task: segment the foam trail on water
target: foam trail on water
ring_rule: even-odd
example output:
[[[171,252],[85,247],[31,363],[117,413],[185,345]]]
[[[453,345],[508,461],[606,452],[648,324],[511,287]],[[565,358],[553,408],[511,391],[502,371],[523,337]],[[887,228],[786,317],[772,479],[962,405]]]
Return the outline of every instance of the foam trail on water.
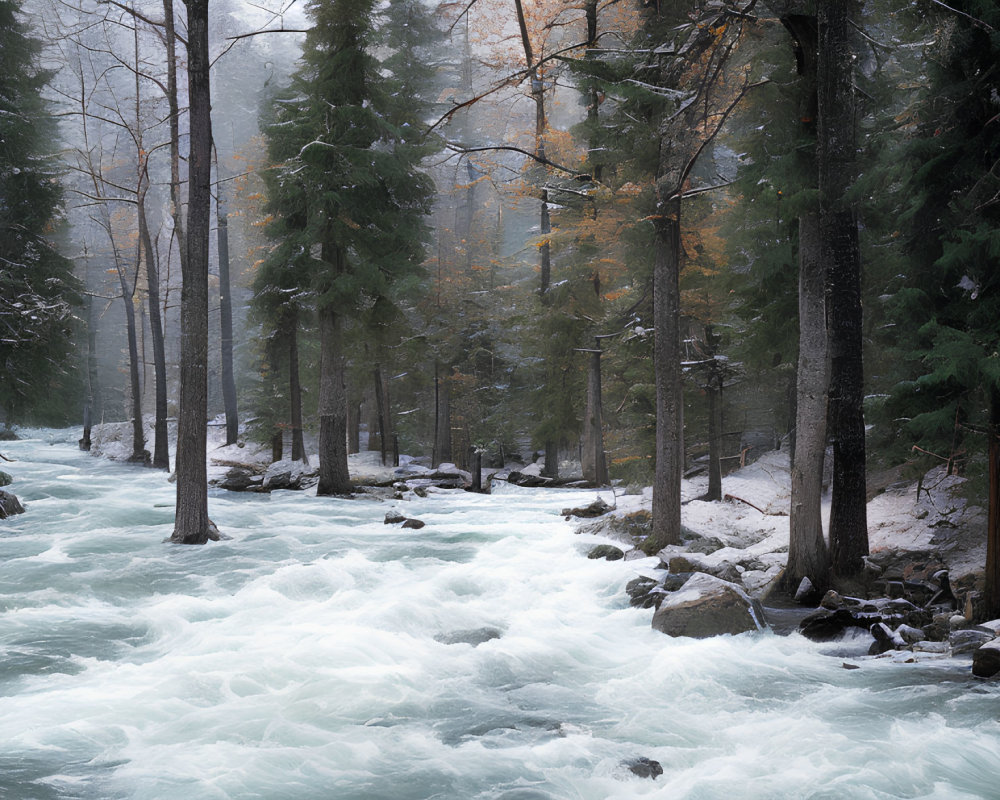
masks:
[[[289,491],[261,497],[212,493],[211,516],[234,540],[193,549],[161,543],[172,527],[173,488],[163,474],[101,462],[75,451],[75,435],[40,431],[38,440],[4,444],[29,513],[0,524],[0,798],[337,800],[601,800],[635,798],[993,798],[1000,761],[1000,695],[995,684],[972,682],[967,661],[904,665],[870,660],[850,672],[816,644],[766,633],[704,640],[672,639],[650,630],[650,611],[629,608],[623,585],[635,574],[636,563],[591,561],[584,556],[595,540],[575,535],[558,511],[593,499],[592,493],[519,491],[483,497],[454,491],[402,503],[329,499]],[[658,760],[665,773],[655,780],[637,778],[621,762],[640,756]],[[428,524],[418,532],[381,523],[392,505]]]

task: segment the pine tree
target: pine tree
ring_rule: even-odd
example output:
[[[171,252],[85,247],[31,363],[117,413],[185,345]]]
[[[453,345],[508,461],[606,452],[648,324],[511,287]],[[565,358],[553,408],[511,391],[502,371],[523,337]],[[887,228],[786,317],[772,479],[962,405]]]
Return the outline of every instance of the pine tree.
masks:
[[[0,0],[0,377],[0,407],[9,426],[15,419],[25,419],[38,402],[51,396],[64,375],[71,351],[72,305],[80,303],[78,281],[72,276],[72,263],[57,252],[53,243],[60,216],[61,194],[50,149],[56,140],[55,122],[48,114],[39,94],[52,75],[39,66],[40,43],[31,37],[25,24],[18,17],[19,3]]]
[[[288,94],[276,103],[274,123],[266,129],[272,151],[283,159],[273,180],[281,189],[268,199],[289,225],[281,245],[309,275],[309,285],[299,287],[314,297],[321,338],[319,411],[320,423],[320,494],[338,494],[350,491],[346,442],[347,419],[345,326],[364,306],[389,295],[394,282],[420,269],[432,184],[417,168],[428,147],[420,141],[423,103],[419,92],[406,84],[409,77],[396,62],[377,60],[376,45],[390,45],[391,39],[380,37],[379,23],[394,20],[404,27],[421,17],[422,7],[412,2],[392,2],[377,16],[373,0],[318,0],[307,7],[315,25],[306,36],[301,67],[293,78]],[[404,45],[388,50],[392,56],[409,47],[406,63],[420,63],[409,38]]]

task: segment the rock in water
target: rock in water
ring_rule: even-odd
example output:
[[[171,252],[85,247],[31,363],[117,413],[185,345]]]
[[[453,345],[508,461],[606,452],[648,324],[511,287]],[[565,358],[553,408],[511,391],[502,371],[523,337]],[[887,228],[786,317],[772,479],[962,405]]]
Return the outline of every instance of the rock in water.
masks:
[[[994,639],[975,650],[973,654],[972,672],[974,676],[986,678],[992,677],[1000,671],[1000,639]]]
[[[0,491],[0,519],[5,519],[10,516],[23,513],[25,510],[16,496],[8,492]]]
[[[422,529],[426,523],[418,519],[412,518],[408,518],[402,523],[402,528],[409,529]]]
[[[625,554],[623,550],[612,545],[604,544],[593,547],[588,553],[588,559],[602,559],[610,561],[620,560],[624,558]]]
[[[639,777],[654,779],[663,773],[662,765],[657,761],[644,757],[639,757],[621,763],[631,771],[631,772]]]
[[[610,506],[600,497],[585,507],[569,508],[563,509],[561,513],[564,517],[573,516],[584,518],[595,518],[603,515],[612,510]]]
[[[741,587],[704,573],[697,573],[688,580],[680,590],[665,596],[652,621],[652,628],[669,635],[702,638],[727,633],[734,634],[762,629],[764,625],[762,610]]]
[[[386,513],[384,520],[384,524],[396,524],[404,522],[408,519],[397,511],[393,510]]]
[[[12,484],[13,480],[12,476],[5,472],[0,471],[0,487],[6,486]]]

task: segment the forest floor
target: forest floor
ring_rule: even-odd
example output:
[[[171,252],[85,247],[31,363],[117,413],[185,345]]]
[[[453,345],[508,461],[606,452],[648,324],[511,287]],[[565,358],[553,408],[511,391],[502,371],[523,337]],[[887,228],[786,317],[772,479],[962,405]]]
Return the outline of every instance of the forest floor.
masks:
[[[682,522],[687,537],[712,541],[717,549],[701,557],[710,564],[754,562],[742,573],[743,583],[752,594],[763,591],[784,565],[788,550],[789,460],[786,451],[769,451],[753,463],[723,477],[723,502],[709,502],[699,499],[707,490],[707,477],[701,476],[682,482]],[[930,471],[921,482],[893,482],[868,502],[869,543],[873,561],[941,561],[949,571],[953,583],[971,588],[980,582],[985,562],[985,510],[962,497],[963,479],[940,468]],[[632,538],[619,532],[629,527],[618,523],[651,511],[651,489],[629,494],[618,488],[596,491],[614,509],[598,521],[582,520],[578,532],[634,545]],[[232,465],[242,465],[263,471],[271,460],[270,448],[248,442],[226,446],[224,426],[210,424],[207,458],[209,480],[221,480]],[[129,423],[112,423],[94,428],[92,454],[123,461],[131,454]],[[350,455],[349,468],[353,483],[360,485],[384,485],[394,479],[395,467],[381,465],[378,452],[369,451]],[[668,549],[664,555],[687,553],[690,543]],[[491,475],[499,470],[484,470],[484,486]],[[309,462],[315,467],[319,457],[312,455]],[[643,554],[633,551],[628,557],[637,559]],[[827,494],[824,511],[829,512],[829,498]]]

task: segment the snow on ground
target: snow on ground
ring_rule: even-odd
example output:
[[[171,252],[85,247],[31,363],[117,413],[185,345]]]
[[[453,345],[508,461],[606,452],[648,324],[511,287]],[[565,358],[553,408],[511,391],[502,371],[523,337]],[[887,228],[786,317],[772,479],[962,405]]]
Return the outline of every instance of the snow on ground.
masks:
[[[787,451],[770,451],[755,462],[722,478],[724,501],[711,502],[695,499],[705,493],[708,480],[703,476],[682,482],[682,524],[688,531],[706,539],[717,539],[724,547],[703,557],[710,563],[758,561],[757,568],[744,573],[744,583],[765,583],[786,560],[789,534],[788,518],[790,475]],[[985,537],[986,515],[983,509],[964,500],[959,492],[963,479],[936,468],[926,475],[919,492],[917,484],[891,487],[868,503],[869,546],[874,557],[887,551],[910,552],[918,556],[935,553],[949,568],[953,581],[982,570],[985,563]],[[250,442],[226,446],[224,425],[211,424],[207,451],[209,479],[221,479],[232,465],[242,465],[261,472],[270,464],[270,449]],[[92,454],[116,460],[127,460],[131,453],[131,423],[123,422],[94,426]],[[379,452],[368,451],[349,455],[349,470],[353,480],[363,484],[385,483],[394,477],[395,467],[381,465]],[[651,490],[647,488],[640,494],[600,493],[615,509],[610,516],[621,517],[640,511],[651,511]],[[176,425],[169,425],[171,458],[176,448]],[[147,442],[152,443],[152,420],[147,420]],[[318,465],[318,456],[312,453],[309,464]],[[401,455],[402,466],[414,460]],[[829,511],[829,496],[825,497],[825,512]],[[680,546],[665,554],[686,550]]]

